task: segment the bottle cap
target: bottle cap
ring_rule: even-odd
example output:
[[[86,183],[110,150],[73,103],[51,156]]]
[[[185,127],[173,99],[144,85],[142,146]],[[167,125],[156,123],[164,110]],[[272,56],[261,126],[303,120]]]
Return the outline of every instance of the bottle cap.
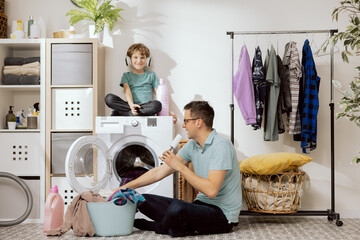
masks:
[[[51,185],[50,193],[58,193],[58,189],[57,185],[53,185],[52,187]]]

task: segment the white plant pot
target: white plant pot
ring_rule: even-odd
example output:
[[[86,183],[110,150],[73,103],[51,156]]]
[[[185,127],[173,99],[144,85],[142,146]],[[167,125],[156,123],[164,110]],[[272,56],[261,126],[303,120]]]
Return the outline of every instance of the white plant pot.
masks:
[[[15,130],[16,128],[16,122],[8,122],[8,129],[11,130]]]
[[[96,38],[100,40],[101,42],[103,39],[103,31],[99,33],[94,34],[95,30],[95,25],[89,25],[89,38]]]

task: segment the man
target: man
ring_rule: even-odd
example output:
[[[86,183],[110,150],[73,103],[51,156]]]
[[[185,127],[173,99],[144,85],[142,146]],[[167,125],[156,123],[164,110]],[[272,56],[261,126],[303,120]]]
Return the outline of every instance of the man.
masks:
[[[139,211],[154,221],[148,221],[144,219],[136,219],[134,225],[138,229],[155,231],[160,234],[168,234],[175,237],[190,235],[196,232],[202,234],[223,233],[230,232],[234,224],[238,223],[238,218],[242,204],[241,181],[239,166],[234,148],[229,140],[218,135],[213,128],[214,110],[206,101],[192,101],[184,107],[185,112],[183,126],[188,133],[189,142],[179,151],[177,155],[170,151],[165,151],[160,159],[167,163],[149,171],[133,181],[128,183],[120,188],[136,188],[148,185],[160,180],[177,171],[199,192],[194,202],[190,203],[180,200],[149,194],[143,194],[146,200],[138,205]],[[191,160],[194,167],[194,173],[186,166]]]

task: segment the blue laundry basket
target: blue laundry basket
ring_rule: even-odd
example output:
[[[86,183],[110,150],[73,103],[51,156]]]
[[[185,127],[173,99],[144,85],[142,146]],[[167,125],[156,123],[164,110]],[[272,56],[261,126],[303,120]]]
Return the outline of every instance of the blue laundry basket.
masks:
[[[128,235],[132,233],[133,226],[136,210],[136,204],[135,204],[128,200],[126,204],[121,206],[114,204],[115,199],[109,202],[88,202],[87,207],[89,215],[95,230],[96,235],[101,236],[109,236]]]

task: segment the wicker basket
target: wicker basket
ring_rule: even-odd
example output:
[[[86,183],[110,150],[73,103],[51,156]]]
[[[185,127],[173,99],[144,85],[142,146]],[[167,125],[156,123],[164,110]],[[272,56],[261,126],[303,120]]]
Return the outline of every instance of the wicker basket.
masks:
[[[7,38],[7,16],[4,14],[0,12],[0,38]]]
[[[73,31],[65,31],[53,32],[53,37],[56,38],[70,38],[71,33],[72,34],[75,34],[75,31],[71,30]]]
[[[294,171],[271,175],[258,175],[242,173],[242,186],[243,194],[249,210],[255,212],[263,213],[282,214],[294,213],[297,212],[302,192],[302,188],[305,173],[299,169]]]
[[[5,0],[0,0],[0,13],[3,13],[4,15],[5,11]]]
[[[198,192],[192,187],[190,183],[186,181],[184,177],[179,173],[178,176],[178,199],[183,200],[189,202],[193,202],[194,198],[195,199]],[[178,144],[179,150],[189,141],[180,141],[179,146]],[[194,167],[190,166],[191,162],[189,165],[189,168],[193,170],[193,168]]]

